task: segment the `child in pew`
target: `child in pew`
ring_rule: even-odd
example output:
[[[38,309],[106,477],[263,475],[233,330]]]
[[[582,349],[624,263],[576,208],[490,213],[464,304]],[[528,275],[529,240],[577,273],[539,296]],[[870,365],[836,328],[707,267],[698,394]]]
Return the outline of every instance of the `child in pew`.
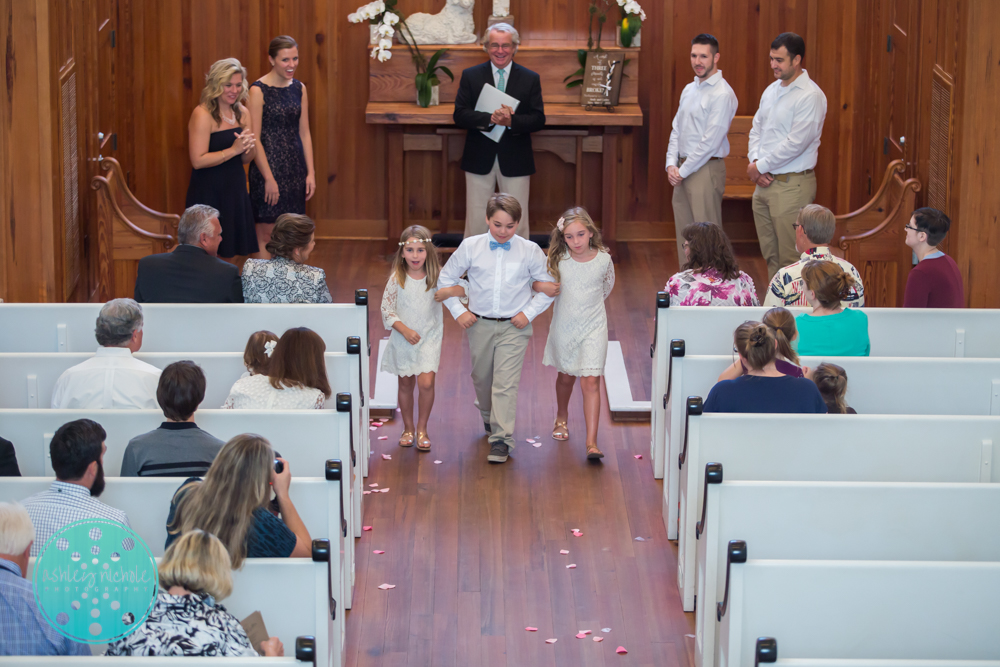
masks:
[[[795,318],[790,311],[782,307],[776,307],[766,311],[761,321],[774,332],[777,343],[777,355],[775,361],[775,366],[778,371],[785,375],[793,377],[805,377],[809,369],[800,366],[798,355],[792,345],[798,335],[795,323]],[[733,379],[747,374],[747,369],[740,360],[737,360],[719,376],[718,381]]]
[[[804,295],[813,310],[811,314],[803,313],[796,318],[800,339],[798,351],[801,356],[869,356],[870,350],[867,316],[862,309],[842,308],[842,301],[850,293],[855,281],[853,277],[834,262],[811,260],[801,270],[806,289]]]
[[[816,385],[808,379],[787,376],[776,369],[777,342],[774,332],[767,326],[759,322],[748,321],[737,327],[734,336],[734,349],[743,365],[748,368],[747,374],[735,379],[719,381],[711,390],[704,404],[704,412],[753,413],[827,413],[827,408]]]
[[[165,546],[169,547],[178,537],[194,529],[205,530],[220,538],[229,552],[233,569],[239,569],[246,558],[281,557],[311,557],[311,537],[289,496],[291,474],[288,462],[276,457],[269,442],[259,435],[243,434],[234,437],[224,445],[203,480],[196,477],[186,480],[174,495],[167,520],[167,538]],[[271,487],[276,495],[280,518],[268,511]],[[282,472],[276,472],[276,462],[281,462]]]
[[[206,531],[195,529],[178,538],[166,551],[158,568],[159,592],[155,603],[144,623],[126,636],[110,643],[106,656],[195,656],[254,657],[258,655],[241,624],[219,602],[231,594],[233,585],[229,554],[221,541]],[[260,649],[263,655],[269,657],[283,657],[283,644],[276,636],[261,642]]]
[[[556,386],[557,410],[552,436],[556,440],[569,440],[568,405],[576,380],[580,378],[586,427],[586,456],[588,460],[600,460],[604,456],[596,443],[600,412],[600,378],[604,373],[608,344],[608,322],[604,302],[612,290],[615,280],[614,266],[607,248],[603,245],[600,231],[584,207],[574,207],[564,213],[551,233],[547,264],[548,272],[555,282],[533,282],[533,289],[555,299],[554,312],[543,356],[543,364],[555,367],[558,371]]]
[[[404,426],[398,442],[401,447],[417,446],[419,451],[429,451],[431,447],[427,426],[435,395],[435,376],[439,366],[443,336],[443,321],[442,306],[437,302],[452,296],[465,296],[461,285],[442,291],[442,297],[436,297],[437,282],[441,267],[429,230],[422,226],[414,225],[405,229],[401,235],[381,304],[383,325],[392,331],[383,356],[381,370],[398,376],[398,402]],[[418,390],[419,411],[416,426],[413,419],[413,395],[415,386]]]
[[[234,384],[222,408],[227,409],[285,410],[290,409],[322,409],[332,393],[326,373],[325,344],[320,336],[308,328],[300,327],[286,330],[274,347],[267,365],[267,374],[256,374],[241,378]]]
[[[853,408],[847,405],[845,398],[848,378],[845,369],[835,364],[829,363],[820,363],[812,372],[807,371],[807,377],[813,381],[817,386],[827,407],[827,411],[832,414],[858,414]]]
[[[247,370],[241,377],[241,379],[255,375],[267,375],[269,362],[279,338],[276,334],[266,330],[254,332],[248,339],[244,353],[244,364]]]

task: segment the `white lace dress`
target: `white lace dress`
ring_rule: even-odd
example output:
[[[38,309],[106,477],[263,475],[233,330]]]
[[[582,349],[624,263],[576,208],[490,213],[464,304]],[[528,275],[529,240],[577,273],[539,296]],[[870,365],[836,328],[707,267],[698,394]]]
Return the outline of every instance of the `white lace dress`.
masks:
[[[222,407],[226,409],[285,410],[294,409],[323,409],[326,398],[322,391],[313,388],[293,387],[277,389],[271,385],[269,377],[265,375],[252,375],[238,380],[233,386],[227,399]]]
[[[427,291],[425,279],[416,279],[406,276],[405,286],[400,286],[394,277],[390,278],[384,291],[381,306],[382,321],[386,329],[392,329],[388,344],[383,355],[381,370],[398,376],[405,377],[431,372],[437,372],[439,366],[443,336],[443,305],[434,301],[435,287]],[[421,336],[421,340],[413,346],[392,326],[398,320]]]
[[[561,287],[560,294],[555,300],[551,325],[543,356],[543,364],[555,367],[559,372],[578,377],[603,375],[608,347],[608,323],[604,302],[614,286],[615,278],[613,262],[608,252],[600,252],[589,262],[577,262],[565,254],[559,265]]]

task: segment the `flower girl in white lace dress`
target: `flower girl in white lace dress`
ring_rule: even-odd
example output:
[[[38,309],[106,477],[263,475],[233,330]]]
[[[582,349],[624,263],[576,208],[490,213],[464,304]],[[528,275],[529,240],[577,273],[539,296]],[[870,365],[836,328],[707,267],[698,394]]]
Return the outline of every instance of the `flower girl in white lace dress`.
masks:
[[[435,394],[434,383],[440,360],[443,335],[443,307],[435,299],[436,286],[441,266],[429,232],[425,227],[414,224],[403,231],[382,298],[381,311],[384,326],[392,331],[382,361],[381,370],[398,376],[398,402],[404,427],[398,443],[404,448],[416,444],[420,451],[430,451],[431,443],[427,433],[427,425]],[[419,392],[419,412],[416,427],[413,420],[413,394],[415,385]],[[458,287],[454,294],[449,293],[445,296],[464,296],[464,289]]]
[[[534,282],[533,288],[556,298],[553,317],[543,356],[543,364],[553,366],[559,371],[556,384],[557,412],[552,437],[557,440],[568,440],[568,405],[577,377],[580,378],[586,426],[586,453],[589,460],[600,460],[604,455],[596,444],[600,410],[600,377],[604,372],[608,343],[608,324],[604,301],[611,292],[615,280],[614,267],[608,250],[602,243],[600,231],[584,208],[576,207],[565,212],[553,230],[549,244],[548,269],[555,283]]]

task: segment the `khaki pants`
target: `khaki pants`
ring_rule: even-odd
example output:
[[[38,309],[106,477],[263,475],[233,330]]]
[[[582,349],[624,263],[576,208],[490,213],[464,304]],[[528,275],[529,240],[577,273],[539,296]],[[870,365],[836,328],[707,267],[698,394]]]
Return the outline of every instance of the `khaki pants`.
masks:
[[[720,159],[711,159],[697,171],[685,178],[680,185],[674,188],[672,200],[679,266],[683,266],[686,261],[683,249],[683,229],[694,222],[713,222],[722,226],[722,199],[725,187],[726,175],[725,162]]]
[[[787,182],[775,179],[768,188],[757,186],[752,199],[752,208],[758,237],[762,254],[767,263],[768,282],[780,268],[796,262],[801,258],[795,246],[795,232],[792,226],[796,219],[801,208],[813,202],[816,194],[816,180],[814,171],[806,174],[789,174]]]
[[[527,346],[532,333],[531,324],[519,331],[510,321],[502,322],[480,319],[467,331],[472,363],[472,377],[479,407],[483,420],[491,425],[492,435],[488,438],[491,444],[501,442],[513,449],[515,445],[514,434],[518,388]]]
[[[505,177],[501,172],[497,158],[490,173],[485,175],[473,174],[466,171],[466,224],[464,234],[465,238],[487,232],[486,208],[489,198],[497,191],[507,193],[515,197],[522,207],[522,215],[517,233],[524,238],[528,238],[529,223],[528,206],[530,190],[530,176],[518,177]]]

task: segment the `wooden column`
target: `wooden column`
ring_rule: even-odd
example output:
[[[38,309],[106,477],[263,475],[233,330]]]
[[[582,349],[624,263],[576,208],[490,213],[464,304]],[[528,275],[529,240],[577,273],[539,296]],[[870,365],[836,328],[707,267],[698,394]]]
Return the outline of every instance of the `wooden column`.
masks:
[[[388,225],[386,249],[387,254],[394,252],[403,229],[404,209],[404,166],[403,125],[390,125],[388,129],[387,152],[387,173]]]
[[[615,242],[617,231],[618,177],[618,145],[622,130],[621,126],[609,126],[604,128],[603,145],[603,157],[602,182],[603,186],[602,199],[602,236],[610,243]]]

